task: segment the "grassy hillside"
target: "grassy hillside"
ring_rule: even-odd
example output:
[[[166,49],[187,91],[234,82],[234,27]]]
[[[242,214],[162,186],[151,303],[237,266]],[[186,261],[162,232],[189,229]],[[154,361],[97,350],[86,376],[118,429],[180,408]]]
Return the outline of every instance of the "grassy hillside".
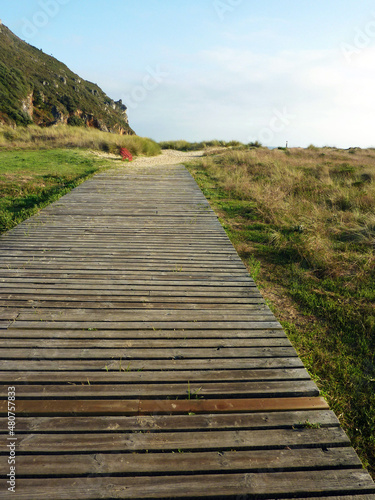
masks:
[[[39,125],[49,125],[57,123],[66,123],[74,125],[87,125],[104,130],[129,134],[134,134],[127,121],[126,108],[121,101],[115,102],[111,99],[95,84],[84,80],[74,73],[64,64],[23,41],[15,35],[5,25],[0,25],[0,122],[7,124],[26,125],[34,122]]]
[[[375,474],[375,150],[346,150],[312,148],[269,151],[263,148],[251,150],[244,148],[207,157],[189,167],[219,216],[237,250],[256,280],[317,383],[340,419],[365,463],[369,465],[371,472]]]

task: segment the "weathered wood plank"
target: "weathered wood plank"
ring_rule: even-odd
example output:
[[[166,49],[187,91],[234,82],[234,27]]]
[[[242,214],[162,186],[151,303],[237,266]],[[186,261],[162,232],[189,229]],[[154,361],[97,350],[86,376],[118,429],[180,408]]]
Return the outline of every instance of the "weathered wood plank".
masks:
[[[262,430],[209,431],[195,432],[175,432],[103,433],[83,433],[77,434],[71,433],[68,440],[65,434],[38,434],[18,435],[17,442],[18,453],[36,452],[40,453],[47,452],[61,453],[68,452],[128,452],[147,450],[151,451],[194,450],[215,450],[222,451],[232,449],[234,442],[238,449],[260,449],[309,448],[325,448],[349,446],[350,442],[348,438],[340,428],[307,429],[268,429],[266,433]],[[0,443],[0,450],[5,453],[7,449],[6,443]]]
[[[155,297],[145,296],[137,299],[137,297],[102,297],[101,299],[96,296],[71,296],[67,295],[63,296],[38,296],[37,298],[31,299],[29,295],[19,296],[9,294],[0,298],[0,307],[25,308],[31,307],[40,308],[42,307],[68,309],[68,308],[91,309],[105,308],[108,309],[142,309],[147,307],[158,309],[164,308],[173,309],[217,309],[221,307],[228,309],[242,309],[246,310],[258,308],[258,304],[264,304],[264,300],[259,297],[246,299],[230,298],[217,299],[199,298],[187,298],[183,303],[178,298],[164,297]]]
[[[73,321],[47,321],[39,318],[34,321],[21,321],[16,319],[8,324],[17,329],[39,329],[42,327],[52,331],[55,329],[60,330],[61,328],[92,331],[95,329],[130,330],[157,329],[155,330],[174,329],[178,330],[185,329],[195,329],[200,330],[205,329],[209,330],[226,329],[242,329],[246,330],[253,329],[263,330],[270,329],[282,330],[281,324],[276,321],[255,321],[251,320],[246,322],[242,321],[200,321],[196,320],[188,321],[161,321],[157,320],[149,321],[122,321],[95,321],[91,320]]]
[[[80,455],[59,455],[54,457],[43,455],[24,456],[20,454],[17,458],[17,476],[21,477],[25,475],[50,476],[58,476],[65,475],[69,476],[111,474],[119,474],[130,477],[135,475],[148,474],[165,474],[176,473],[189,474],[193,472],[239,472],[243,471],[260,472],[270,471],[275,472],[297,470],[308,468],[315,470],[333,469],[334,468],[357,469],[361,468],[361,464],[353,449],[349,448],[330,448],[327,452],[320,449],[291,449],[285,450],[266,450],[206,452],[189,452],[169,454],[164,453],[161,461],[159,453],[136,454],[116,453],[100,453]],[[7,457],[0,457],[0,470],[7,470]]]
[[[113,385],[102,383],[95,385],[88,375],[82,385],[76,385],[72,382],[68,385],[49,384],[45,385],[17,385],[17,402],[22,398],[46,399],[61,398],[111,398],[158,397],[188,398],[202,397],[207,398],[224,396],[249,398],[256,397],[294,397],[298,396],[309,397],[319,397],[319,392],[315,384],[311,380],[238,382],[229,381],[220,383],[195,382],[188,380],[183,383],[170,383],[158,384],[154,382],[145,384],[140,381],[136,384],[125,383]],[[0,386],[1,394],[6,394],[7,386]],[[106,377],[102,376],[103,383]]]
[[[91,286],[100,290],[112,289],[116,290],[116,287],[120,289],[138,290],[171,291],[178,291],[178,287],[185,287],[187,291],[222,292],[253,292],[255,286],[252,282],[226,281],[222,280],[212,281],[203,281],[193,280],[187,281],[179,280],[177,275],[175,280],[155,280],[151,279],[138,281],[128,279],[125,274],[124,279],[112,279],[109,277],[106,279],[75,280],[63,277],[47,278],[42,277],[36,278],[28,278],[24,277],[14,278],[1,278],[0,281],[4,289],[11,288],[17,290],[17,288],[26,288],[25,284],[31,283],[35,289],[44,288],[40,285],[53,284],[53,288],[73,289]],[[118,277],[119,273],[114,271],[113,274]],[[110,276],[107,271],[104,276]],[[63,285],[70,285],[69,287]]]
[[[69,339],[74,338],[79,339],[83,338],[88,339],[131,339],[138,340],[139,338],[146,339],[179,339],[182,341],[186,339],[267,339],[276,338],[285,339],[286,336],[281,327],[276,329],[246,329],[240,330],[230,327],[226,329],[217,330],[213,329],[202,330],[198,329],[158,329],[157,328],[132,330],[127,328],[114,330],[102,329],[59,329],[55,328],[51,329],[44,329],[40,325],[38,329],[28,329],[16,328],[14,322],[6,332],[2,333],[4,339],[19,338],[24,338]]]
[[[20,370],[12,372],[0,371],[0,383],[10,383],[18,385],[24,383],[57,383],[61,384],[68,383],[88,384],[88,380],[92,383],[111,383],[162,382],[206,382],[257,381],[310,380],[310,376],[304,368],[287,368],[281,369],[273,368],[275,369],[251,370],[209,370],[201,371],[197,370],[189,371],[147,371],[143,370],[139,372],[127,371],[106,371],[105,376],[103,372],[88,371],[84,372],[39,371],[33,372]]]
[[[49,433],[70,432],[92,432],[153,431],[207,430],[216,430],[243,429],[247,430],[275,428],[290,429],[313,426],[318,427],[339,427],[339,421],[333,412],[328,410],[312,410],[310,411],[285,411],[266,413],[212,414],[169,415],[135,416],[114,416],[71,417],[67,416],[39,417],[17,417],[17,433],[30,433],[41,434],[45,432]],[[7,427],[7,417],[0,417],[0,430],[5,434]]]
[[[170,360],[166,359],[156,360],[149,359],[141,360],[129,360],[121,359],[85,360],[78,358],[74,360],[45,359],[43,358],[31,360],[22,360],[22,371],[38,371],[42,370],[47,371],[70,371],[85,372],[89,370],[99,371],[104,374],[108,371],[112,371],[121,372],[125,371],[156,370],[212,370],[255,369],[290,368],[303,367],[301,360],[297,357],[291,358],[270,358],[259,358],[239,359],[235,358],[227,359],[223,358],[211,359],[180,359]],[[2,360],[1,363],[2,370],[6,370],[15,371],[20,370],[20,360]]]
[[[109,285],[110,281],[103,284],[94,282],[90,284],[71,280],[64,284],[64,278],[58,278],[53,288],[52,280],[46,283],[36,279],[34,284],[23,283],[2,283],[2,288],[4,288],[4,294],[13,293],[30,293],[35,295],[35,292],[51,295],[68,293],[74,295],[93,295],[122,296],[137,295],[142,296],[191,297],[211,297],[215,298],[228,297],[254,297],[253,290],[249,290],[231,287],[219,287],[211,289],[208,287],[192,287],[194,286],[172,288],[169,284],[164,287],[151,285],[141,287],[134,285]]]
[[[17,414],[40,415],[79,415],[122,415],[173,414],[204,413],[231,413],[277,411],[283,411],[294,410],[298,411],[307,410],[326,410],[328,406],[324,399],[319,397],[294,397],[274,398],[264,399],[255,398],[251,399],[214,399],[206,400],[202,399],[192,400],[108,400],[46,400],[42,401],[22,400],[17,400]],[[0,401],[0,414],[7,414],[7,401]]]
[[[252,358],[269,357],[273,358],[280,357],[284,358],[298,356],[293,347],[267,347],[219,348],[205,348],[197,347],[195,348],[167,348],[159,349],[155,348],[133,349],[131,348],[103,349],[78,349],[50,348],[44,349],[40,348],[24,349],[15,348],[11,349],[0,349],[0,359],[72,359],[76,358],[83,359],[114,359],[114,358],[127,360],[134,359],[197,359],[202,358],[206,359],[223,358]]]
[[[89,348],[112,349],[116,348],[123,349],[135,349],[140,348],[145,349],[156,348],[213,348],[216,350],[236,348],[291,347],[290,339],[284,338],[237,338],[215,339],[187,338],[169,339],[165,338],[161,339],[152,339],[146,338],[129,340],[125,339],[111,340],[90,337],[83,340],[77,339],[61,339],[57,338],[37,339],[2,339],[1,343],[2,349],[28,348],[33,349],[43,348],[64,349],[70,348],[79,349],[91,349]]]
[[[373,483],[365,471],[357,470],[326,470],[323,475],[321,471],[266,473],[218,474],[213,475],[138,477],[131,478],[111,477],[101,477],[49,479],[47,483],[41,479],[19,479],[17,486],[17,492],[11,497],[19,500],[37,498],[56,500],[115,498],[172,498],[201,497],[203,491],[206,498],[217,498],[221,495],[233,496],[238,495],[274,495],[291,494],[295,496],[307,493],[319,495],[323,492],[339,495],[355,493],[359,490],[371,494],[375,493]]]
[[[30,293],[4,293],[2,297],[0,304],[9,307],[9,303],[13,301],[19,306],[24,303],[49,307],[57,302],[60,305],[66,302],[66,307],[76,307],[77,302],[91,304],[86,307],[100,307],[101,303],[104,307],[109,304],[114,308],[119,307],[133,307],[141,306],[145,303],[149,303],[157,305],[163,304],[164,307],[169,304],[175,305],[180,304],[186,307],[194,306],[202,304],[206,304],[213,307],[217,304],[227,307],[238,304],[252,304],[263,303],[263,299],[259,296],[255,295],[252,297],[214,297],[201,296],[194,297],[181,295],[169,296],[160,296],[158,297],[144,294],[143,296],[135,296],[132,294],[124,295],[109,295],[93,294],[89,295],[81,294],[56,294],[55,296],[41,293],[36,297],[30,297]],[[79,307],[85,307],[80,305]]]
[[[196,281],[186,282],[176,281],[168,282],[164,282],[153,280],[136,283],[132,281],[116,280],[108,278],[107,280],[74,280],[67,278],[62,278],[46,279],[42,278],[25,278],[23,282],[21,278],[0,279],[1,285],[5,293],[10,289],[16,291],[26,289],[28,282],[33,290],[42,289],[43,293],[50,293],[48,289],[63,289],[64,291],[84,289],[89,294],[88,288],[95,290],[100,290],[100,294],[105,290],[118,290],[166,292],[179,293],[179,287],[184,287],[182,291],[191,292],[209,292],[214,294],[231,292],[237,294],[234,296],[247,296],[246,293],[252,293],[254,289],[253,284],[241,284],[221,281],[213,282],[200,282]],[[54,285],[48,288],[44,285]]]

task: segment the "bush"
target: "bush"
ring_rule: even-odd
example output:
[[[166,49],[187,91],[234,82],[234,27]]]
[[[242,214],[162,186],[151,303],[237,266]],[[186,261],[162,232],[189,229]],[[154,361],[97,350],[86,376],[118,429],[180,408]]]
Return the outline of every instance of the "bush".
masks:
[[[251,142],[246,145],[250,148],[261,148],[262,146],[262,144],[258,141],[254,141],[256,142]]]
[[[86,125],[83,119],[77,116],[70,116],[67,121],[68,125],[72,126],[81,127],[85,127]]]

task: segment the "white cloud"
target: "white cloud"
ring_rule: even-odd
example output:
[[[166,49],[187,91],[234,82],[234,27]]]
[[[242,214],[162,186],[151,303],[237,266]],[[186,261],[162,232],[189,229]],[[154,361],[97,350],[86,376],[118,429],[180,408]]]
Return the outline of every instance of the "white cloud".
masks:
[[[339,50],[305,50],[285,51],[270,55],[252,51],[225,47],[214,50],[205,50],[193,55],[183,55],[177,60],[169,54],[170,59],[164,63],[169,73],[156,89],[148,92],[144,100],[138,103],[137,108],[129,111],[130,123],[139,134],[151,136],[158,140],[184,138],[191,140],[217,138],[230,139],[235,138],[245,142],[257,138],[271,146],[284,145],[287,139],[291,145],[305,146],[311,143],[322,145],[328,144],[343,147],[358,145],[364,147],[374,145],[375,141],[372,134],[375,103],[373,98],[374,66],[375,48],[367,48],[350,65]],[[140,85],[142,74],[136,74],[131,78],[125,74],[120,79],[124,82],[121,96],[126,104],[126,96],[134,86]],[[275,112],[284,113],[294,117],[282,125],[275,118]],[[109,80],[106,91],[118,95],[121,88],[118,81],[113,86]],[[270,127],[273,133],[267,135],[264,131]]]

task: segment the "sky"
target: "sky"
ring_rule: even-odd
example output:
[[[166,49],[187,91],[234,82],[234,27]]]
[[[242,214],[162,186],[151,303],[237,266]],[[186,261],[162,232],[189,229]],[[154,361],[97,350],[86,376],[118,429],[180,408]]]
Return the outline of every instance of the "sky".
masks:
[[[114,100],[122,99],[128,109],[129,123],[138,135],[152,138],[158,141],[183,139],[193,141],[216,139],[240,141],[246,143],[258,141],[267,146],[298,146],[375,147],[375,3],[370,0],[83,0],[15,0],[1,3],[0,19],[20,38],[62,61],[73,71],[85,79],[96,83]]]

